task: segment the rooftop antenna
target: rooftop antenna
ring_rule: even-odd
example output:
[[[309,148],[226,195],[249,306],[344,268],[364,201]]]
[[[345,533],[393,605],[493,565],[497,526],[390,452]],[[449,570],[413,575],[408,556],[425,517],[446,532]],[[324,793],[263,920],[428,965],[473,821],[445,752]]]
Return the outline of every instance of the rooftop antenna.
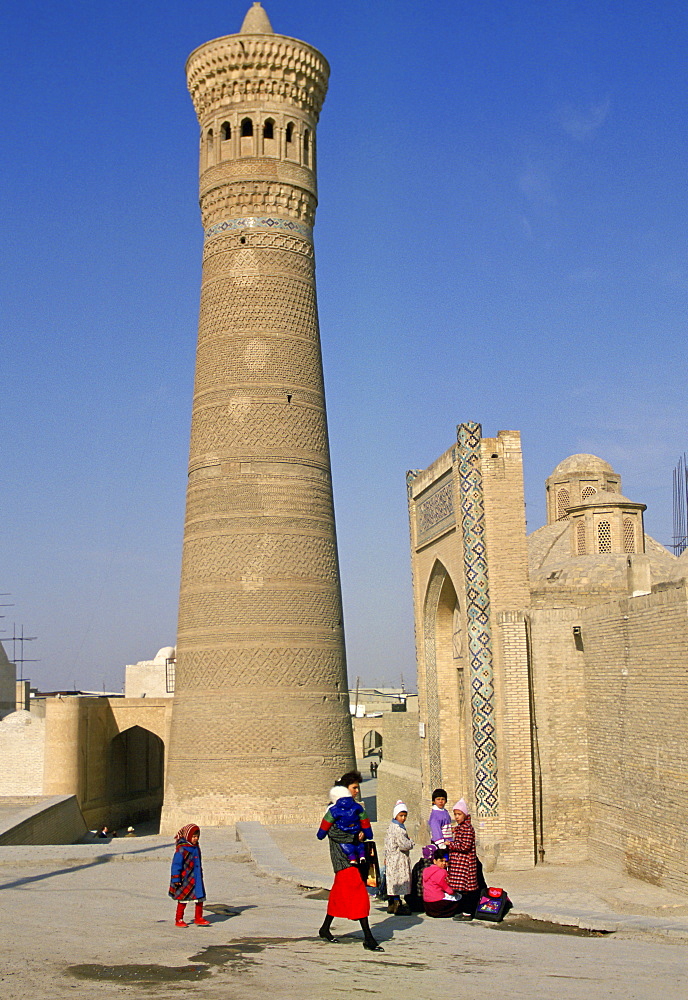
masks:
[[[15,605],[12,603],[8,604],[0,604],[0,607],[12,607]],[[0,597],[5,596],[11,596],[10,593],[0,593]],[[0,618],[5,618],[6,616],[7,615],[1,614],[0,613]],[[0,631],[4,632],[5,630],[4,629],[0,630]]]
[[[40,661],[37,659],[32,659],[24,657],[24,643],[33,641],[38,637],[24,636],[24,627],[22,624],[20,633],[18,635],[16,623],[13,623],[13,632],[12,636],[8,636],[8,640],[11,639],[13,646],[13,652],[12,661],[19,666],[19,681],[24,680],[23,671],[23,665],[26,663],[33,663]],[[16,649],[19,643],[20,655],[16,656]]]
[[[673,472],[673,548],[675,556],[680,556],[688,545],[688,462],[686,452],[679,459],[678,463]]]

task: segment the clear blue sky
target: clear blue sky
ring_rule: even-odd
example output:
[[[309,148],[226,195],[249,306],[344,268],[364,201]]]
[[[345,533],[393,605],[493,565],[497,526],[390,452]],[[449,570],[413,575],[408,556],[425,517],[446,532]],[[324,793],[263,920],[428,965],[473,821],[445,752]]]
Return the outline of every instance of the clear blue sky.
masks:
[[[458,421],[478,419],[489,436],[506,427],[522,431],[529,531],[544,522],[544,479],[562,458],[579,451],[598,453],[622,473],[624,494],[648,504],[646,527],[660,542],[671,542],[671,469],[686,448],[687,162],[686,6],[669,0],[511,0],[324,3],[320,0],[264,0],[275,31],[314,43],[329,59],[333,74],[319,129],[318,286],[351,681],[394,683],[415,671],[404,472],[426,466],[452,443]],[[250,0],[141,0],[103,5],[73,0],[6,0],[0,44],[2,168],[0,327],[2,338],[2,534],[0,585],[14,603],[1,626],[23,625],[32,636],[30,676],[42,686],[121,687],[124,666],[174,642],[202,244],[197,204],[197,124],[184,82],[184,59],[196,45],[238,30]]]

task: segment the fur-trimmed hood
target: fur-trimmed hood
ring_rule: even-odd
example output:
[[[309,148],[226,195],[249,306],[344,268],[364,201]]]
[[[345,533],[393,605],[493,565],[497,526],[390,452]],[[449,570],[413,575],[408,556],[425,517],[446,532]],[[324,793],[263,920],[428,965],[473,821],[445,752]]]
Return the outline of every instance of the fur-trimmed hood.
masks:
[[[334,803],[340,799],[346,797],[352,797],[348,788],[340,785],[334,785],[329,792],[329,802]]]

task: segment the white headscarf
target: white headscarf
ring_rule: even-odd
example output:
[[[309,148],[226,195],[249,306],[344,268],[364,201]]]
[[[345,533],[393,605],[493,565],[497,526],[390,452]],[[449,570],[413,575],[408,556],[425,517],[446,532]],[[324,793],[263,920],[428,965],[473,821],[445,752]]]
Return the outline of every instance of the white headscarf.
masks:
[[[408,813],[408,809],[406,805],[402,800],[398,800],[393,808],[393,812],[392,816],[393,820],[397,817],[399,813],[404,812]]]

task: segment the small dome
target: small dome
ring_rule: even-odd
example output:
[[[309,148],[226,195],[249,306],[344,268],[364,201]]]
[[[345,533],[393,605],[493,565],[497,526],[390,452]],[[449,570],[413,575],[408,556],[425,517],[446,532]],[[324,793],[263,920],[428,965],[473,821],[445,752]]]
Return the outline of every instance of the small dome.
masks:
[[[155,657],[155,662],[164,662],[168,659],[174,658],[175,654],[175,647],[170,646],[166,647],[162,647],[157,653]]]
[[[614,470],[610,464],[594,455],[582,453],[570,456],[558,464],[549,478],[568,476],[575,473],[584,473],[584,474],[604,472],[614,474]]]
[[[267,14],[260,2],[255,1],[247,12],[241,28],[240,33],[253,34],[273,34],[274,32]]]

